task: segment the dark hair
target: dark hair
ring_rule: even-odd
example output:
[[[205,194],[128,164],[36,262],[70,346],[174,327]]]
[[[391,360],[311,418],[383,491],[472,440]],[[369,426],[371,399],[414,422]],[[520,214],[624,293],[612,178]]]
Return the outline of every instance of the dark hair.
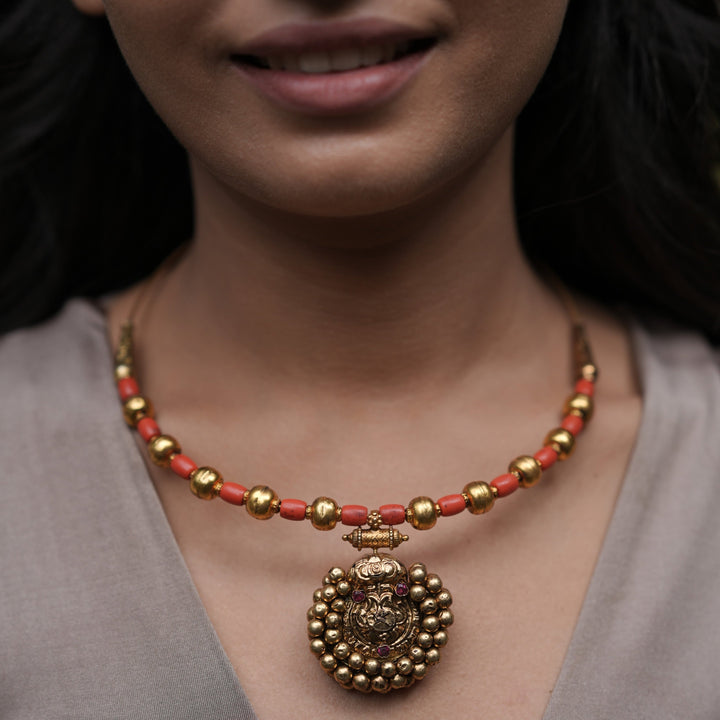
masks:
[[[705,333],[713,342],[720,342],[720,74],[720,24],[715,0],[571,0],[560,41],[544,79],[518,121],[515,165],[517,213],[522,242],[532,260],[552,267],[567,283],[606,302],[620,301],[658,312]],[[192,234],[192,202],[186,156],[140,93],[123,61],[105,19],[81,16],[67,0],[7,0],[0,24],[0,331],[35,322],[56,311],[68,296],[105,294],[139,280]]]

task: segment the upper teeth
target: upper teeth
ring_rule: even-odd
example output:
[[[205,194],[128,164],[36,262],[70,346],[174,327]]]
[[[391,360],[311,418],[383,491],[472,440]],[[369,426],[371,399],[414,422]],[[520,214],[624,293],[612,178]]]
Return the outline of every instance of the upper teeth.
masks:
[[[271,55],[264,59],[267,64],[271,69],[307,73],[322,73],[347,71],[389,62],[408,50],[408,42],[399,44],[373,45],[362,47],[348,48],[326,51],[312,51],[295,54]]]

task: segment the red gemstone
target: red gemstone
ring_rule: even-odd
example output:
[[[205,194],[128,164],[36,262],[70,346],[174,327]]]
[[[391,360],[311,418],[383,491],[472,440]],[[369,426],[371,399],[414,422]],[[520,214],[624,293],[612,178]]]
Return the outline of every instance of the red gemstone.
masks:
[[[363,602],[364,601],[366,596],[364,592],[360,590],[355,590],[352,594],[352,600],[357,603]]]
[[[377,648],[377,652],[380,657],[388,657],[390,653],[390,647],[386,645],[382,645]]]
[[[397,595],[400,596],[404,596],[408,594],[409,590],[408,584],[400,582],[396,587],[395,590]]]

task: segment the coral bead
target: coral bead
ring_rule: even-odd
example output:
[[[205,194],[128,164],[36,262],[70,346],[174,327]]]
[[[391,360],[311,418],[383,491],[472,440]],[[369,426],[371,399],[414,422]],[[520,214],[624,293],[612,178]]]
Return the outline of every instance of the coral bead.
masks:
[[[137,428],[138,432],[146,443],[150,441],[153,438],[161,434],[160,428],[153,418],[143,417],[137,424]]]
[[[567,415],[563,420],[561,424],[561,428],[568,430],[573,436],[577,436],[582,430],[584,426],[584,422],[581,417],[574,415]]]
[[[406,516],[408,521],[418,530],[429,530],[436,524],[437,518],[435,504],[430,497],[421,496],[413,499],[408,506]]]
[[[594,396],[595,387],[594,383],[588,380],[582,379],[577,382],[574,389],[576,393],[580,393],[592,397]]]
[[[231,504],[240,506],[244,504],[245,496],[247,490],[244,486],[230,482],[223,482],[219,495],[225,501]]]
[[[161,467],[169,467],[170,465],[172,456],[176,454],[181,453],[181,449],[177,441],[172,436],[166,435],[158,435],[150,440],[148,444],[148,451],[152,462]]]
[[[399,525],[404,523],[406,519],[404,506],[397,504],[388,504],[380,506],[379,511],[383,523],[387,525]]]
[[[138,383],[133,377],[120,379],[117,384],[120,397],[123,401],[140,394]]]
[[[543,447],[542,449],[535,453],[534,457],[540,464],[543,470],[546,470],[552,466],[557,460],[557,453],[552,447]]]
[[[197,469],[196,463],[186,456],[178,453],[173,456],[170,461],[170,466],[171,470],[184,479],[188,479],[193,471]]]
[[[462,493],[468,498],[469,502],[467,508],[472,514],[482,514],[488,512],[494,506],[495,496],[491,488],[486,482],[474,482],[466,485]]]
[[[313,527],[322,531],[327,531],[331,530],[336,526],[338,518],[338,508],[337,503],[333,499],[325,497],[319,497],[311,504],[311,513],[310,517]]]
[[[216,470],[210,467],[200,467],[193,471],[190,476],[190,491],[200,499],[211,500],[219,494],[223,482],[222,475]]]
[[[268,486],[256,486],[249,490],[245,505],[248,513],[256,519],[265,520],[272,518],[279,506],[279,499],[277,493]]]
[[[285,519],[296,521],[301,521],[305,519],[306,513],[306,504],[304,501],[296,499],[283,499],[280,504],[280,508],[279,515]]]
[[[465,498],[460,494],[452,494],[439,499],[437,503],[443,516],[450,516],[458,514],[464,511],[466,507]]]
[[[500,476],[491,481],[491,486],[497,489],[498,497],[504,497],[514,492],[518,489],[520,483],[518,478],[514,473],[509,473]]]
[[[368,514],[368,508],[364,506],[354,505],[344,505],[341,510],[341,520],[342,524],[350,526],[359,526],[363,525],[367,522]]]
[[[538,483],[542,474],[542,468],[539,462],[533,457],[525,455],[516,458],[509,464],[508,471],[519,475],[519,482],[524,488],[531,487]]]
[[[558,460],[563,461],[572,454],[575,444],[574,435],[564,428],[557,428],[548,433],[545,439],[544,444],[552,447],[558,454]]]

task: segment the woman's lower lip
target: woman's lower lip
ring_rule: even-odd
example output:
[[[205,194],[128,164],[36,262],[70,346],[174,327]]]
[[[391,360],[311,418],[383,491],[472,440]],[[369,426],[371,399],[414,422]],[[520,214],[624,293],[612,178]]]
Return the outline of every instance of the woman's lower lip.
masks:
[[[375,108],[391,100],[407,86],[420,69],[430,50],[411,54],[395,61],[350,71],[312,74],[259,68],[236,61],[235,66],[260,93],[284,108],[301,114],[318,115],[341,115],[358,113]]]

